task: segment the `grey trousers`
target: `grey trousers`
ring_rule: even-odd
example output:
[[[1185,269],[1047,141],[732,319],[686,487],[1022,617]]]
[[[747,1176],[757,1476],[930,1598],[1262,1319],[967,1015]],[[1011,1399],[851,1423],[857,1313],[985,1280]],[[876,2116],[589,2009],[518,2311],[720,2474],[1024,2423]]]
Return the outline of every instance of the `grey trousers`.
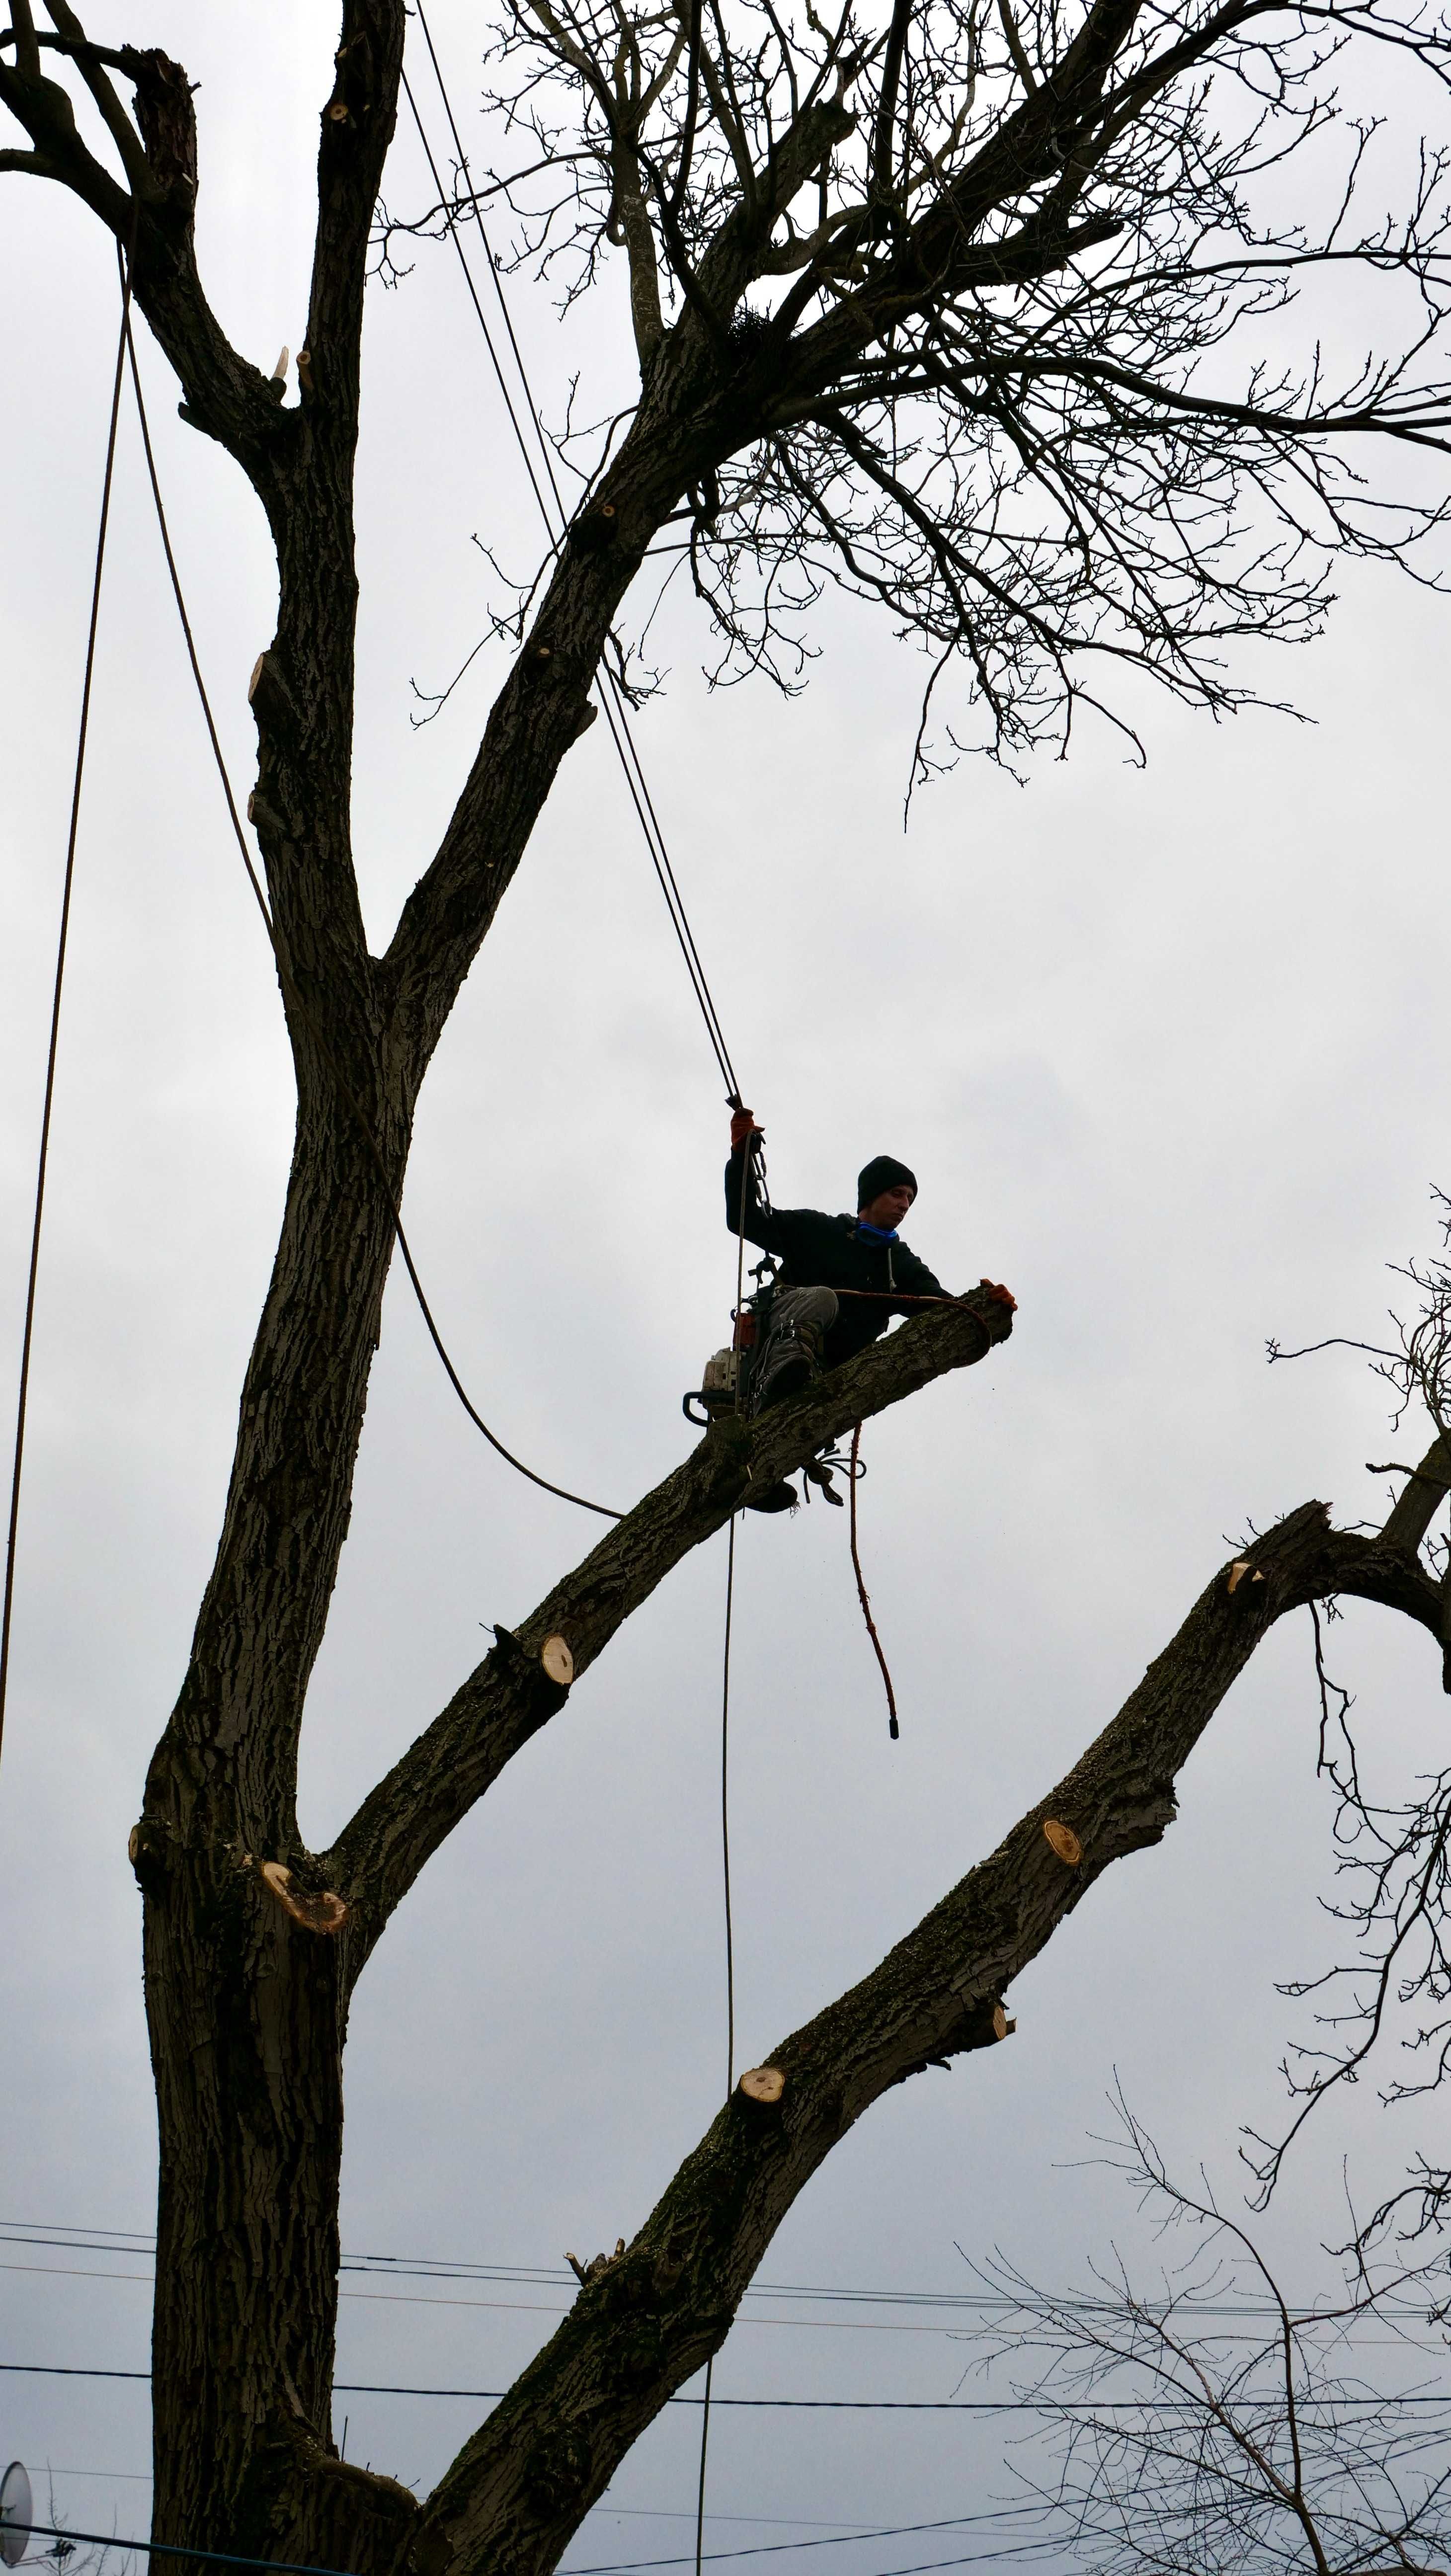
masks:
[[[772,1390],[784,1372],[805,1363],[811,1377],[821,1374],[825,1337],[840,1312],[837,1294],[825,1286],[779,1289],[773,1298],[769,1329],[761,1349],[752,1384],[752,1412],[772,1400]]]

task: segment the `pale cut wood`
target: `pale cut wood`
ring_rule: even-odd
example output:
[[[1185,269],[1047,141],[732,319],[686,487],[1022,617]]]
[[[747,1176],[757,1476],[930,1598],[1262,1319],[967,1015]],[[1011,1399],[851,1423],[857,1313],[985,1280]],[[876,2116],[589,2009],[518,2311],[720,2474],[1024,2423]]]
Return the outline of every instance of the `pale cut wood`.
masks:
[[[140,1828],[139,1823],[132,1827],[128,1839],[128,1859],[134,1869],[140,1845]]]
[[[325,1937],[333,1937],[342,1929],[348,1918],[349,1908],[345,1900],[332,1891],[309,1893],[295,1886],[291,1873],[284,1865],[274,1861],[262,1861],[259,1868],[261,1878],[289,1916],[303,1928]]]
[[[781,2099],[785,2089],[785,2074],[775,2066],[764,2066],[745,2071],[739,2079],[738,2089],[748,2100],[767,2105],[774,2104]]]
[[[1082,1858],[1082,1844],[1071,1827],[1054,1818],[1045,1818],[1042,1829],[1045,1838],[1057,1857],[1069,1866],[1077,1866]]]
[[[569,1688],[574,1677],[574,1661],[572,1652],[564,1637],[556,1633],[547,1637],[540,1651],[540,1661],[548,1677],[560,1687]]]
[[[992,2026],[995,2038],[1000,2041],[1006,2038],[1016,2027],[1015,2021],[1009,2018],[1002,2004],[994,2006],[992,2017]]]

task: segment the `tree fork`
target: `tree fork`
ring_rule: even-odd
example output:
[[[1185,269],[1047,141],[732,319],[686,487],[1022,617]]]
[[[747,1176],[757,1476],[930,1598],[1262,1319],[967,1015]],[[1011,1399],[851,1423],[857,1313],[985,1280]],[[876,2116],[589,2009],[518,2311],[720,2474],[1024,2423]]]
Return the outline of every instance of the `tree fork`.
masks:
[[[930,2064],[995,2043],[1002,1996],[1108,1867],[1159,1840],[1176,1813],[1175,1779],[1254,1649],[1284,1612],[1338,1590],[1408,1608],[1434,1633],[1436,1586],[1398,1598],[1406,1567],[1398,1551],[1332,1529],[1323,1503],[1307,1502],[1253,1544],[1246,1559],[1261,1581],[1229,1588],[1230,1566],[1221,1567],[1116,1717],[1067,1774],[867,1978],[769,2053],[784,2082],[774,2105],[732,2096],[620,2259],[582,2291],[568,2317],[454,2463],[425,2506],[407,2564],[419,2576],[456,2576],[481,2564],[517,2576],[547,2576],[625,2454],[670,2396],[721,2347],[745,2289],[794,2200],[842,2136],[887,2089]]]

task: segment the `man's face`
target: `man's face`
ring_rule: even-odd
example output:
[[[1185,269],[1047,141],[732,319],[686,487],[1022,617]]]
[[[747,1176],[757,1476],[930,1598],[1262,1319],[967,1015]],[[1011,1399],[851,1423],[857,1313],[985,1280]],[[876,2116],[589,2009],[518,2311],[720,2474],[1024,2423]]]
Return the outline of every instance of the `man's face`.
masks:
[[[915,1193],[910,1184],[900,1183],[882,1192],[869,1204],[858,1211],[859,1217],[869,1224],[885,1232],[895,1231],[905,1217],[913,1202]]]

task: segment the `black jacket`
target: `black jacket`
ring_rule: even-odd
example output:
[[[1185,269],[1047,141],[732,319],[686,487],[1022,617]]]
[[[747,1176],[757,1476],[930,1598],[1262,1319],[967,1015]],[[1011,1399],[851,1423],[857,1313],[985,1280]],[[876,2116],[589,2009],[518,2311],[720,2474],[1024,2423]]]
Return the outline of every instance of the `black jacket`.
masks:
[[[902,1243],[881,1241],[861,1232],[852,1214],[831,1215],[811,1208],[767,1211],[760,1202],[753,1160],[743,1230],[748,1241],[782,1259],[781,1288],[819,1285],[873,1294],[844,1299],[827,1339],[826,1360],[835,1367],[883,1333],[893,1313],[912,1313],[908,1298],[946,1295],[936,1276]],[[733,1237],[740,1232],[742,1173],[744,1146],[733,1151],[725,1172],[726,1221]]]

